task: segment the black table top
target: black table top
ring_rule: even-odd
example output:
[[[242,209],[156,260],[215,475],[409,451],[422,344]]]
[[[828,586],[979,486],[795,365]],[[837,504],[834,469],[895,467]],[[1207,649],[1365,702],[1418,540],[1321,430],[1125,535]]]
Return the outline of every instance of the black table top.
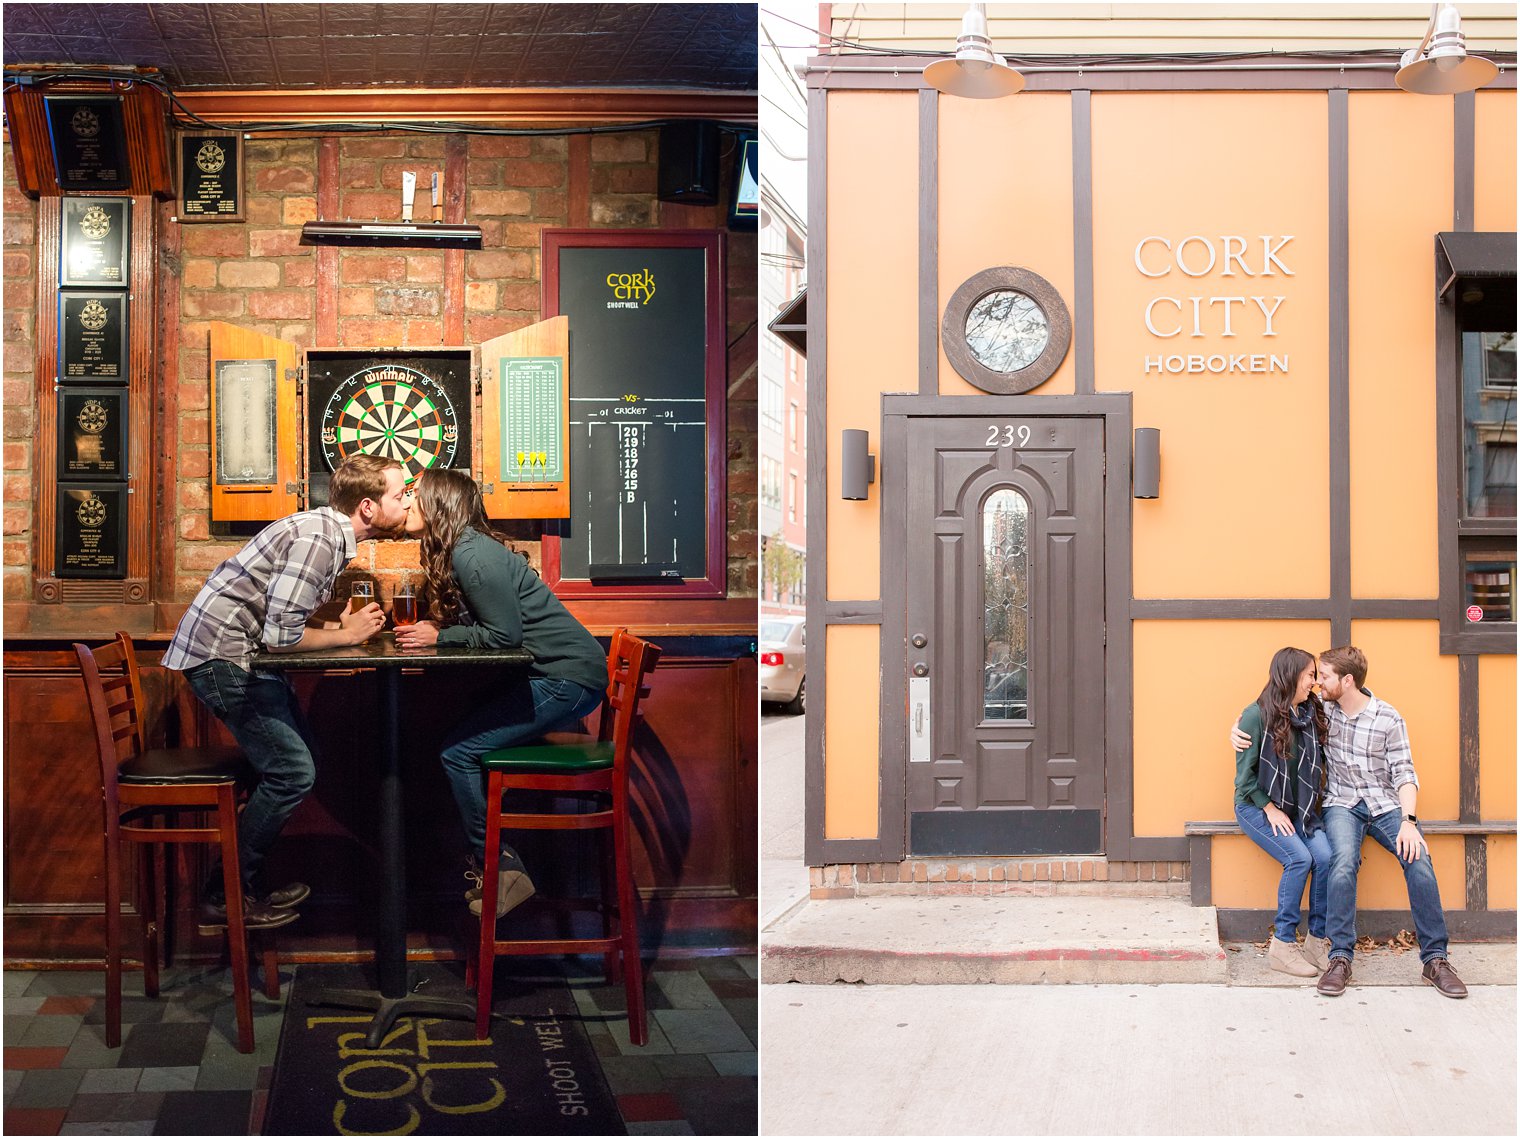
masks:
[[[426,667],[492,664],[525,667],[533,662],[533,655],[526,648],[486,649],[463,646],[441,646],[409,651],[398,648],[392,632],[385,630],[361,645],[301,652],[281,653],[260,652],[252,658],[251,668],[264,671],[404,667]]]

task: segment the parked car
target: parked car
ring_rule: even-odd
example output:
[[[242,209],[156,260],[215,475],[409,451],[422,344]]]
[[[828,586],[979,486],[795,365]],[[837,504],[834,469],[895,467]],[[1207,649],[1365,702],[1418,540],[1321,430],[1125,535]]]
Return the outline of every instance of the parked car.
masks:
[[[800,714],[805,711],[805,620],[799,617],[787,618],[762,618],[760,625],[760,693],[762,701],[782,702],[789,713]]]

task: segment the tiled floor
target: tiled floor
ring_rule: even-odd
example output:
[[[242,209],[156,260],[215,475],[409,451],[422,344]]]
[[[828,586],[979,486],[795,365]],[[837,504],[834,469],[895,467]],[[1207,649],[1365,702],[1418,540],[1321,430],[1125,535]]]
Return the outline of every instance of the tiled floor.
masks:
[[[140,974],[128,973],[124,985],[122,1047],[105,1047],[102,972],[4,972],[4,1134],[9,1135],[88,1134],[256,1134],[263,1114],[285,1007],[254,994],[256,1052],[246,1056],[235,1051],[230,982],[226,973],[176,967],[165,971],[160,1000],[142,998]],[[657,961],[649,974],[650,1042],[640,1049],[629,1042],[626,1019],[606,1019],[606,1014],[625,1011],[623,990],[582,978],[569,981],[611,1090],[631,1135],[754,1134],[756,1125],[757,962],[753,956]]]

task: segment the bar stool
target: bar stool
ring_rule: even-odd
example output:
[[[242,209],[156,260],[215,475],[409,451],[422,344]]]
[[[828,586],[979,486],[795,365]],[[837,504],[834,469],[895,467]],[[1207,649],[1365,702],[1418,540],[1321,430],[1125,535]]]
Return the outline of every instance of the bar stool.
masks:
[[[80,642],[73,645],[85,684],[99,758],[104,812],[106,961],[106,1038],[109,1048],[121,1045],[121,856],[123,844],[150,847],[137,857],[138,904],[143,926],[143,967],[145,996],[159,996],[160,866],[165,843],[208,843],[220,845],[227,902],[227,940],[232,966],[239,1052],[250,1053],[254,1047],[247,936],[244,925],[236,827],[239,780],[252,774],[240,749],[219,747],[148,749],[141,713],[141,680],[130,636],[119,632],[112,643],[93,650]],[[279,998],[279,980],[274,945],[263,941],[266,997]],[[191,826],[170,825],[171,816],[183,811],[212,812],[214,821]]]
[[[476,1037],[484,1040],[489,1026],[495,956],[601,952],[606,960],[610,983],[621,973],[627,998],[630,1038],[635,1045],[648,1043],[647,1019],[637,925],[637,897],[631,871],[629,828],[629,769],[632,734],[638,720],[639,703],[650,691],[643,683],[658,661],[661,649],[618,628],[612,637],[608,661],[608,688],[595,741],[559,742],[549,740],[488,753],[481,761],[489,774],[487,792],[488,811],[483,874],[484,889],[478,949],[467,971],[477,993]],[[548,940],[495,939],[494,903],[503,828],[558,830],[610,830],[612,875],[603,874],[603,937]],[[606,808],[588,813],[521,813],[501,810],[503,793],[518,789],[564,794],[594,792],[610,797]],[[612,933],[611,913],[617,912],[617,932]]]

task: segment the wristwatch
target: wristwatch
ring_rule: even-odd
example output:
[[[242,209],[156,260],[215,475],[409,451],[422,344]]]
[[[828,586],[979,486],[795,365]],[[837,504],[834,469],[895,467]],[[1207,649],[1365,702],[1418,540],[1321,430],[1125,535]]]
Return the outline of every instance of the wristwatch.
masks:
[[[1417,818],[1414,814],[1404,813],[1404,820],[1413,823],[1419,823]]]

